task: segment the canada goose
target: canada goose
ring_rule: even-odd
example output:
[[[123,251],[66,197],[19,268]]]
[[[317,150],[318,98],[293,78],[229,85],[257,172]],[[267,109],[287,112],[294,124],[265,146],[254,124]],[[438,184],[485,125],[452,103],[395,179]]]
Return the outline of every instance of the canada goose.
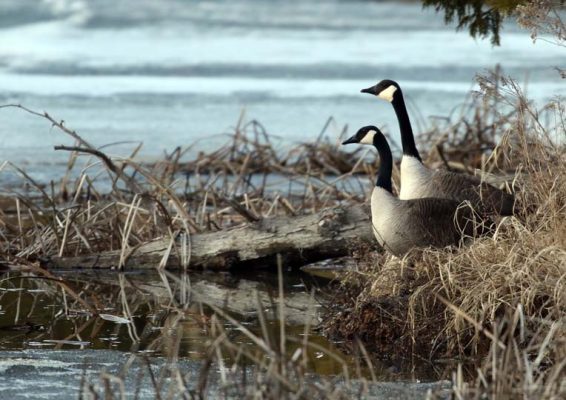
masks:
[[[383,80],[374,86],[360,91],[371,94],[392,103],[398,120],[400,129],[403,153],[400,170],[401,176],[401,187],[399,195],[400,199],[411,199],[429,197],[453,199],[458,202],[468,200],[476,210],[489,214],[495,213],[505,216],[514,214],[514,196],[494,187],[478,178],[469,175],[440,170],[431,170],[424,165],[415,144],[414,136],[400,86],[393,80]]]
[[[474,234],[473,212],[470,207],[462,206],[457,201],[439,198],[423,198],[408,200],[402,200],[393,195],[392,190],[391,176],[393,162],[390,148],[385,137],[379,129],[374,126],[367,126],[362,128],[354,135],[342,143],[343,145],[353,143],[372,144],[377,148],[380,159],[377,181],[371,196],[371,208],[373,231],[380,245],[398,257],[415,247],[442,247],[458,243],[464,234],[470,236]]]

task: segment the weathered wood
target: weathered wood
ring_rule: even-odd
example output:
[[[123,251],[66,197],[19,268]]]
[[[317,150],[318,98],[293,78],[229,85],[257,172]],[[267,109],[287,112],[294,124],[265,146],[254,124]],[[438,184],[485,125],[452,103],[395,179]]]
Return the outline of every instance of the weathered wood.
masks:
[[[328,209],[311,215],[291,217],[279,217],[266,219],[229,230],[190,235],[190,267],[225,269],[238,266],[263,265],[273,262],[277,254],[281,254],[285,263],[289,265],[300,266],[310,262],[347,255],[353,244],[361,241],[374,242],[369,216],[369,210],[363,206],[351,206]],[[171,239],[159,239],[130,250],[126,259],[121,261],[121,251],[110,251],[99,254],[74,257],[53,257],[46,261],[47,267],[58,268],[118,268],[122,261],[124,268],[133,269],[154,268],[158,266],[171,247]],[[178,268],[182,266],[179,243],[175,243],[165,264],[166,268]]]

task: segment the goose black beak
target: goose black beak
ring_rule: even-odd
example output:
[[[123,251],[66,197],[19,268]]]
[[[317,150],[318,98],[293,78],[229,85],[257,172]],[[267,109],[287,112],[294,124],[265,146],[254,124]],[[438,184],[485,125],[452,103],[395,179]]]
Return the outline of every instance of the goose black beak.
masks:
[[[377,95],[376,88],[377,87],[373,86],[372,87],[364,89],[361,90],[361,93],[366,93],[374,95]]]
[[[353,136],[343,142],[342,141],[342,145],[344,145],[354,143],[358,143],[358,141],[356,137],[356,135]]]

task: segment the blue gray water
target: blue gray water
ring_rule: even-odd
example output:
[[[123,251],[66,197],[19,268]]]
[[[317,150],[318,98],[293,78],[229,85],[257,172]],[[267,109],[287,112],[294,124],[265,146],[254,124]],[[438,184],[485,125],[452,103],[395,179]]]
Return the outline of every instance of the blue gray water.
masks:
[[[327,133],[333,141],[344,124],[351,130],[371,122],[390,130],[398,138],[393,112],[389,106],[358,91],[386,77],[398,80],[405,90],[417,130],[435,116],[445,116],[463,102],[474,85],[474,75],[500,63],[504,71],[526,84],[527,92],[538,101],[566,94],[566,87],[552,67],[563,64],[564,49],[542,41],[533,44],[528,33],[509,23],[502,32],[502,47],[492,47],[488,40],[475,40],[445,24],[442,16],[421,8],[420,3],[328,0],[222,0],[218,1],[148,0],[22,0],[0,2],[0,103],[20,103],[34,109],[47,111],[97,145],[120,141],[144,142],[143,158],[159,157],[163,151],[196,143],[194,149],[210,149],[225,140],[221,134],[230,131],[244,110],[246,118],[262,121],[268,131],[283,138],[282,144],[315,139],[328,117],[333,116],[336,122]],[[27,168],[41,179],[49,179],[66,155],[52,151],[52,145],[71,142],[66,136],[50,128],[48,123],[17,110],[1,109],[0,114],[0,160],[11,160]],[[123,155],[135,145],[129,144],[109,150]]]

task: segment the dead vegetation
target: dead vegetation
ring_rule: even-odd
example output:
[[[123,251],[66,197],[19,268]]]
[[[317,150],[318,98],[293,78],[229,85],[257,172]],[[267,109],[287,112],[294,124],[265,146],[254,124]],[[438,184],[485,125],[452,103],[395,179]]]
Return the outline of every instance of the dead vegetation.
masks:
[[[462,169],[482,168],[486,172],[516,169],[514,180],[507,182],[515,191],[521,210],[517,217],[500,220],[494,237],[475,240],[472,244],[457,251],[431,249],[415,252],[400,260],[386,255],[369,256],[361,254],[360,269],[351,273],[344,283],[350,294],[326,322],[326,333],[335,337],[358,338],[374,351],[417,353],[433,359],[458,358],[464,361],[479,360],[477,376],[472,382],[461,374],[455,377],[455,394],[461,398],[482,398],[485,394],[492,398],[560,398],[566,391],[563,378],[566,374],[566,285],[566,194],[565,109],[561,102],[552,102],[540,109],[529,103],[513,81],[493,75],[480,81],[488,107],[477,109],[469,121],[460,120],[448,131],[438,129],[426,137],[432,146],[428,159],[436,157],[440,163],[460,153]],[[464,144],[465,151],[446,147],[451,143]],[[455,138],[447,143],[444,138]]]
[[[363,202],[367,186],[364,179],[342,171],[362,168],[372,172],[374,168],[370,160],[361,161],[341,151],[325,137],[331,120],[326,125],[317,144],[295,144],[281,154],[260,124],[254,121],[247,123],[240,121],[226,145],[208,154],[200,152],[192,160],[186,151],[178,149],[167,155],[164,160],[150,164],[142,164],[133,160],[142,147],[136,147],[128,157],[110,157],[84,139],[79,134],[46,113],[40,113],[18,105],[5,105],[19,108],[35,116],[45,119],[61,132],[76,141],[75,146],[57,146],[55,150],[70,152],[66,174],[49,185],[35,181],[23,170],[7,161],[1,167],[2,171],[21,176],[21,185],[4,194],[0,217],[3,239],[0,250],[8,262],[24,262],[47,261],[54,257],[63,258],[98,255],[105,252],[118,252],[119,260],[114,266],[123,267],[130,256],[139,248],[157,239],[165,243],[162,259],[151,267],[164,267],[171,257],[181,261],[176,264],[186,268],[191,266],[191,236],[209,232],[217,232],[251,223],[257,223],[275,216],[296,216],[313,214],[328,207]],[[204,265],[195,258],[195,265]]]

